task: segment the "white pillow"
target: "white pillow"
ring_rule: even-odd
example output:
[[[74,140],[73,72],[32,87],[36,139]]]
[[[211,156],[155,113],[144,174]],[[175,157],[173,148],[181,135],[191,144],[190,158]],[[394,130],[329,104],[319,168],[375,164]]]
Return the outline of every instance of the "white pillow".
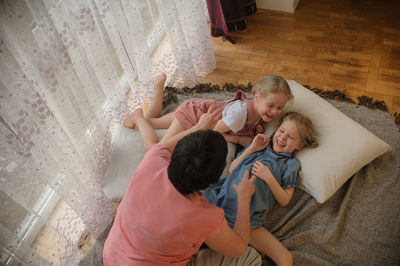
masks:
[[[379,156],[390,150],[390,146],[365,128],[341,112],[332,105],[311,91],[294,81],[287,81],[290,87],[294,96],[294,101],[285,107],[285,111],[295,111],[307,116],[312,120],[318,135],[319,146],[315,148],[306,148],[297,153],[296,158],[300,161],[302,169],[300,175],[300,188],[312,195],[319,203],[323,203],[333,195],[351,176],[357,172],[364,166]],[[265,134],[268,136],[275,130],[277,125],[275,124],[267,125]]]
[[[106,196],[113,201],[117,202],[121,201],[127,187],[137,167],[143,158],[146,149],[138,131],[120,126],[116,131],[112,139],[108,166],[103,181],[103,190]],[[228,143],[228,152],[226,160],[226,166],[222,176],[227,175],[228,169],[234,157],[236,148],[235,144]],[[161,130],[155,130],[159,140],[165,134],[166,129]]]

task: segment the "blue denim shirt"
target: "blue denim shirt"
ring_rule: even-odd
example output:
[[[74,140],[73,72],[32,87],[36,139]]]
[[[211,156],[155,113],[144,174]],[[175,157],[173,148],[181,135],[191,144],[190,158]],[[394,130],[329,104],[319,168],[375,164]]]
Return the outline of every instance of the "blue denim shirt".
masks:
[[[278,153],[273,151],[271,144],[264,149],[246,156],[232,172],[230,175],[222,178],[213,186],[202,191],[203,196],[211,203],[224,209],[226,219],[232,228],[236,220],[237,210],[237,195],[232,184],[240,184],[246,170],[251,173],[251,169],[254,163],[258,161],[269,167],[273,175],[278,182],[284,189],[297,186],[300,168],[300,164],[292,153]],[[251,228],[255,228],[264,225],[262,218],[263,212],[269,208],[275,201],[275,199],[267,184],[259,178],[254,181],[255,192],[251,199],[250,208],[250,216]]]

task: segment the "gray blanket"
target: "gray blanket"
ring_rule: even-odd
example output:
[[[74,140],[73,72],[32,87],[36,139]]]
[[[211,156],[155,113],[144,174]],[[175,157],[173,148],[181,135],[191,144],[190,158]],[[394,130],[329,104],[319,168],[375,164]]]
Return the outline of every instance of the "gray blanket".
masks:
[[[388,113],[377,110],[373,110],[351,103],[329,100],[330,103],[392,146],[393,150],[381,156],[363,168],[351,178],[324,204],[320,204],[308,194],[300,189],[296,190],[290,204],[284,208],[276,204],[265,213],[266,227],[272,233],[292,252],[295,265],[400,265],[400,134],[399,130]],[[99,239],[83,258],[81,265],[94,265],[101,264],[101,252],[104,239]],[[220,99],[227,99],[232,97],[233,93],[223,92],[191,95],[190,98],[197,97]],[[176,108],[178,104],[190,96],[178,95],[178,102],[169,102],[164,111],[168,112]],[[275,265],[268,258],[264,256],[262,265]]]

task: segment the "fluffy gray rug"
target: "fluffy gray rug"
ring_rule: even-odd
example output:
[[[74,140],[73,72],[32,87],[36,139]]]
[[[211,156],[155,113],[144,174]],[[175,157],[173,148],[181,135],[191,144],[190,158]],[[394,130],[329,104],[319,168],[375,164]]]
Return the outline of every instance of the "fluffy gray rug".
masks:
[[[334,100],[327,100],[345,114],[365,127],[392,146],[393,150],[378,158],[363,168],[345,183],[330,199],[323,204],[319,204],[307,193],[297,188],[290,204],[284,208],[276,205],[270,208],[265,214],[266,228],[274,234],[292,252],[295,265],[400,265],[400,225],[399,221],[400,211],[400,135],[398,127],[387,112],[372,109],[352,103]],[[211,93],[167,96],[167,103],[164,107],[165,113],[175,109],[178,104],[188,98],[197,97],[220,99],[229,99],[233,93],[220,91]],[[85,255],[79,265],[102,265],[102,246],[108,232],[105,232],[102,238],[97,241]],[[275,265],[268,258],[264,256],[262,265]]]

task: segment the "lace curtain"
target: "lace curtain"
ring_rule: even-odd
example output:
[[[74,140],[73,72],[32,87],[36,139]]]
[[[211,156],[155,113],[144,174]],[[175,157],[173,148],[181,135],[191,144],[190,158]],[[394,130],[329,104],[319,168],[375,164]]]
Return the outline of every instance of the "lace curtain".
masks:
[[[169,83],[191,86],[196,85],[198,76],[207,74],[215,68],[215,60],[204,8],[204,1],[190,0],[35,0],[0,0],[0,115],[1,147],[0,158],[0,264],[19,265],[76,265],[83,254],[77,246],[84,231],[89,232],[94,238],[98,237],[111,222],[115,213],[115,208],[102,192],[101,183],[107,164],[112,129],[133,109],[151,100],[153,90],[152,76],[161,71],[167,73]]]

